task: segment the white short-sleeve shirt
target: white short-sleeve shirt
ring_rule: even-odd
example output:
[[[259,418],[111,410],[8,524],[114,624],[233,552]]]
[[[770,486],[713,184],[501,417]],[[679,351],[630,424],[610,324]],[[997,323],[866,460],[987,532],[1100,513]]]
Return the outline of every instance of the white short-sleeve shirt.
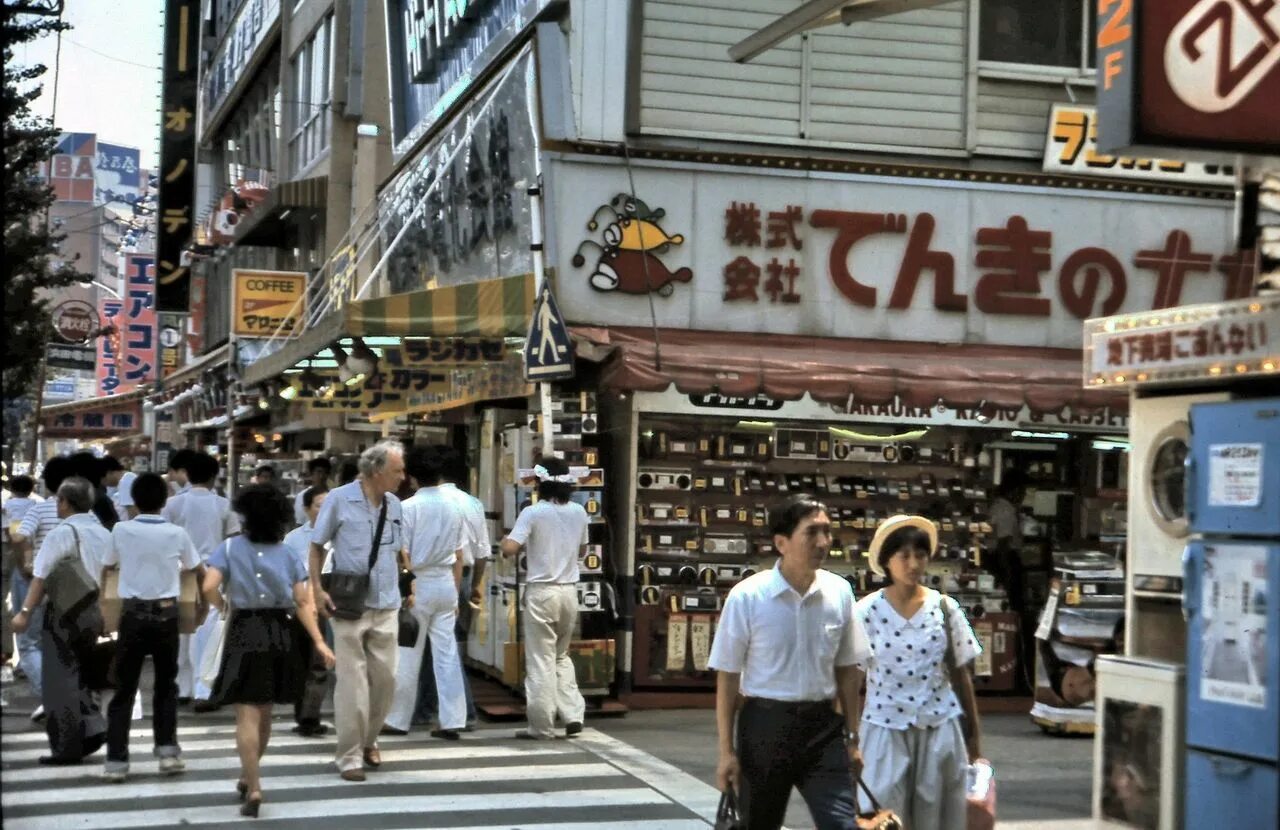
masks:
[[[836,574],[820,569],[803,597],[787,580],[776,566],[739,582],[730,592],[716,628],[709,663],[714,670],[741,674],[740,689],[745,696],[795,702],[829,700],[836,696],[835,668],[864,663],[872,656],[868,639],[854,613],[854,595],[848,582]]]
[[[142,514],[134,519],[117,523],[111,532],[112,543],[103,565],[119,565],[119,594],[122,599],[160,600],[178,597],[180,592],[180,572],[198,567],[203,562],[188,533],[182,528],[156,515]]]
[[[161,512],[161,516],[170,522],[186,530],[202,559],[207,559],[225,539],[240,532],[241,527],[238,514],[232,510],[228,499],[214,493],[206,487],[195,486],[185,492],[169,499]]]
[[[492,545],[483,503],[476,497],[458,488],[455,484],[446,482],[439,486],[441,493],[452,499],[462,512],[464,523],[464,542],[462,548],[464,555],[464,564],[469,566],[478,560],[492,559]]]
[[[463,518],[460,510],[453,500],[444,494],[438,486],[420,488],[415,494],[402,503],[403,523],[412,569],[452,567],[457,559],[457,551],[461,548],[463,539]]]
[[[903,619],[880,590],[857,602],[855,612],[871,640],[874,658],[860,664],[868,669],[866,699],[861,722],[898,730],[934,727],[962,714],[962,708],[952,689],[945,659],[947,644],[944,615],[950,623],[957,667],[967,665],[981,652],[981,647],[964,613],[954,600],[928,588],[928,594],[922,606],[910,620]]]
[[[112,498],[120,521],[125,521],[129,519],[128,508],[135,505],[132,495],[132,487],[137,477],[133,471],[125,471],[118,483]]]
[[[524,508],[507,538],[526,546],[526,583],[553,583],[557,584],[576,583],[579,579],[579,551],[588,541],[589,516],[581,505],[574,502],[559,504],[545,500]]]
[[[80,513],[69,517],[47,534],[35,557],[33,565],[33,576],[43,579],[47,579],[56,563],[66,557],[79,555],[86,570],[96,583],[100,582],[104,562],[111,545],[110,534],[92,513]]]

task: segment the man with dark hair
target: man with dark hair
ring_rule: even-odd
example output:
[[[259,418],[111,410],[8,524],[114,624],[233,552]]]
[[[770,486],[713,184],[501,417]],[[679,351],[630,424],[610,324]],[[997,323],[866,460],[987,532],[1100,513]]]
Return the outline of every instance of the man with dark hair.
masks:
[[[103,461],[105,472],[103,483],[116,511],[117,520],[121,521],[133,518],[127,507],[122,502],[122,493],[127,493],[131,488],[136,474],[126,469],[120,461],[112,456],[104,456]]]
[[[206,453],[196,453],[189,457],[186,470],[190,487],[187,491],[169,499],[160,513],[166,520],[186,530],[204,563],[225,539],[240,532],[242,524],[227,499],[211,491],[220,470],[217,460]],[[178,683],[180,699],[194,698],[193,712],[209,712],[219,708],[210,699],[212,690],[198,680],[198,671],[205,647],[218,622],[217,610],[212,610],[195,634],[180,636]]]
[[[53,765],[76,764],[102,746],[105,740],[105,722],[82,673],[83,660],[89,650],[83,633],[63,620],[68,608],[46,608],[40,634],[42,641],[43,697],[42,704],[46,712],[46,728],[51,754],[38,759],[40,764]],[[95,490],[88,480],[69,476],[58,487],[56,502],[58,515],[64,520],[47,535],[35,559],[30,589],[14,624],[17,630],[27,632],[33,608],[44,607],[45,584],[57,563],[66,558],[78,557],[94,583],[98,582],[110,543],[110,535],[90,511]]]
[[[339,487],[355,481],[359,474],[359,467],[357,462],[350,459],[343,460],[339,468],[338,479]]]
[[[191,459],[198,455],[197,451],[189,448],[183,448],[175,451],[170,458],[168,468],[169,495],[176,495],[190,488],[187,470]]]
[[[307,524],[308,520],[303,500],[305,492],[310,488],[323,488],[326,492],[328,488],[328,482],[332,469],[332,465],[328,458],[322,456],[309,460],[307,465],[308,483],[294,498],[294,516],[296,523],[300,526]]]
[[[108,707],[108,748],[104,779],[123,783],[129,771],[129,737],[132,711],[145,658],[151,656],[154,672],[153,731],[161,775],[172,775],[185,771],[177,736],[180,575],[184,570],[194,570],[202,580],[204,567],[188,532],[161,517],[168,493],[166,481],[155,473],[139,474],[131,491],[140,515],[116,525],[104,565],[119,567],[119,594],[123,602],[116,656],[117,689]]]
[[[269,464],[263,464],[256,468],[253,483],[258,484],[274,485],[275,481],[275,467]]]
[[[719,740],[718,785],[722,791],[734,788],[748,828],[780,828],[792,788],[798,786],[819,828],[853,827],[857,808],[850,767],[860,763],[857,740],[858,665],[871,657],[868,637],[854,614],[854,597],[848,581],[822,568],[831,546],[831,524],[826,506],[809,495],[794,495],[770,511],[770,528],[779,558],[776,566],[737,583],[726,598],[708,664],[717,671],[716,716]],[[836,699],[845,715],[835,712]],[[740,695],[746,699],[739,712]]]
[[[12,600],[15,607],[22,608],[33,572],[34,555],[38,552],[46,537],[60,522],[56,498],[49,498],[27,509],[16,531],[10,532],[21,564],[15,576]],[[28,632],[18,635],[19,669],[24,673],[36,698],[42,698],[42,658],[39,632],[43,630],[43,606],[37,606],[32,613]],[[41,476],[47,495],[55,494],[65,478],[71,475],[71,466],[66,456],[57,456],[47,460]],[[39,704],[31,716],[33,721],[40,722],[44,716],[44,706]]]
[[[105,528],[110,530],[119,518],[114,504],[107,494],[104,480],[106,476],[108,463],[90,452],[83,451],[72,454],[69,460],[73,475],[83,478],[91,484],[94,489],[92,511]],[[120,464],[112,460],[116,467]]]

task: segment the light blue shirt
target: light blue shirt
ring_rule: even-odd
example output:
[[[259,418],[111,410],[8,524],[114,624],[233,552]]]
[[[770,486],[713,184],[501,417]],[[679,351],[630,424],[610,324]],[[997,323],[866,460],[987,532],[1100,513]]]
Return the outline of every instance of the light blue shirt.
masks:
[[[411,566],[415,571],[426,568],[441,568],[453,566],[463,542],[463,515],[455,502],[438,487],[424,487],[403,503],[404,529],[410,553]]]
[[[217,547],[207,562],[207,567],[217,569],[223,576],[224,591],[231,605],[233,614],[236,609],[293,608],[293,586],[308,579],[307,572],[292,549],[283,543],[262,544],[249,541],[246,536],[240,535],[227,540]]]
[[[311,541],[315,544],[332,543],[333,572],[366,574],[380,510],[367,501],[358,479],[330,491],[316,519]],[[400,607],[401,599],[398,584],[398,553],[404,546],[402,506],[398,498],[389,493],[384,495],[387,507],[386,520],[376,561],[371,573],[366,606],[372,609],[395,609]]]

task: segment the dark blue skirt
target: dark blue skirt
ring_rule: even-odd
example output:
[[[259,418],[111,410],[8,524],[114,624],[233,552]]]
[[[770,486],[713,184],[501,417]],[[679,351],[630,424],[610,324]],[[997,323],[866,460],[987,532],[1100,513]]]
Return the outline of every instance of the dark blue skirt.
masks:
[[[310,644],[291,612],[285,609],[233,609],[227,629],[221,669],[213,691],[213,699],[220,704],[292,704],[299,700],[303,691],[310,654]]]

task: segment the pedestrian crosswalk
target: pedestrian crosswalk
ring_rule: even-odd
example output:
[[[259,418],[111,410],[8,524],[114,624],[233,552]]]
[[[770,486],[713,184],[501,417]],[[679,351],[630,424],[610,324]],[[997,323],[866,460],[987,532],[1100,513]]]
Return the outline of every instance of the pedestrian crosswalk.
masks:
[[[256,826],[309,828],[516,828],[542,830],[703,830],[713,824],[718,793],[711,787],[652,756],[590,728],[578,739],[530,743],[514,739],[511,728],[477,730],[453,744],[418,735],[380,739],[383,764],[364,784],[341,781],[332,765],[333,740],[300,738],[287,732],[286,722],[279,720],[262,765],[264,803]],[[45,830],[234,826],[242,822],[234,787],[239,769],[233,723],[194,726],[178,730],[188,771],[179,777],[160,777],[150,750],[150,730],[135,728],[131,738],[131,775],[123,785],[101,780],[102,751],[78,767],[41,767],[35,759],[48,752],[43,733],[33,731],[1,736],[0,800],[6,829]]]

